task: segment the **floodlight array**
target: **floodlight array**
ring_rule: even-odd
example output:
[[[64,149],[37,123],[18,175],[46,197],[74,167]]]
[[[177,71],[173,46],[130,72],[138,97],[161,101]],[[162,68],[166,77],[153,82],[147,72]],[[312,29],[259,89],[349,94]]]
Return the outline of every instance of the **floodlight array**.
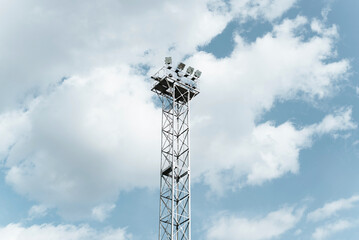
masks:
[[[184,75],[186,77],[191,76],[193,73],[193,77],[190,79],[193,80],[193,81],[201,77],[202,72],[199,70],[194,71],[194,68],[190,66],[188,66]],[[181,72],[183,71],[186,65],[182,62],[180,62],[177,66],[177,67],[175,71],[180,78],[181,76],[182,78],[183,74],[179,72]],[[172,68],[171,63],[172,65],[172,58],[170,57],[165,57],[165,64],[166,64],[168,69],[170,69]]]

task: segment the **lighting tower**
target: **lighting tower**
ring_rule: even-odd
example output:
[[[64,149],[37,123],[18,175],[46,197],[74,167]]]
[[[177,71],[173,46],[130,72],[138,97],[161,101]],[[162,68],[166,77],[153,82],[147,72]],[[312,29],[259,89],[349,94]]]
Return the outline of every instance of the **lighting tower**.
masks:
[[[191,220],[190,191],[190,153],[189,120],[190,108],[189,103],[192,98],[199,94],[197,86],[197,79],[202,75],[199,70],[194,71],[194,67],[188,67],[184,73],[185,63],[179,63],[176,69],[172,69],[172,59],[169,57],[165,57],[165,66],[152,76],[155,81],[152,90],[158,95],[162,105],[161,153],[160,178],[160,189],[159,240],[191,240]]]

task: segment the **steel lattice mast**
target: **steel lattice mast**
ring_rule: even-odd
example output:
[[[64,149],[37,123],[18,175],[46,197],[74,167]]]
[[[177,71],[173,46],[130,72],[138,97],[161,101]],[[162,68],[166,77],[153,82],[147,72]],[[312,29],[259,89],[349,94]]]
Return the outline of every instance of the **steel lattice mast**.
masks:
[[[192,98],[199,94],[197,87],[196,80],[200,77],[201,72],[197,70],[192,78],[193,68],[187,67],[186,73],[181,73],[185,66],[182,62],[176,69],[172,71],[171,62],[171,58],[165,58],[166,65],[151,77],[155,80],[152,91],[157,93],[162,104],[162,120],[161,141],[160,202],[159,225],[159,240],[191,240],[191,234],[190,173],[190,153],[189,122],[190,108],[189,103]]]

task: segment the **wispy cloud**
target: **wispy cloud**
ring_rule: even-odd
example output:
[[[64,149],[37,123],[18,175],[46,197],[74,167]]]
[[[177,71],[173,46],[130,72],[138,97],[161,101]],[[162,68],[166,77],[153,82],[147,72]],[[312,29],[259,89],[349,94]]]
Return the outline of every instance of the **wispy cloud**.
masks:
[[[116,206],[115,204],[102,204],[102,205],[94,207],[92,210],[92,214],[93,218],[101,222],[105,220]]]
[[[269,213],[268,215],[262,218],[258,218],[249,219],[240,217],[232,216],[234,215],[220,217],[217,219],[208,227],[209,229],[207,233],[207,239],[212,240],[225,240],[230,239],[235,240],[239,239],[254,240],[259,240],[270,239],[281,235],[290,229],[292,229],[302,217],[303,209],[299,209],[295,210],[292,208],[282,208],[282,209]]]
[[[35,205],[31,207],[28,212],[28,219],[31,220],[37,218],[43,217],[47,215],[48,213],[48,207],[44,205]]]
[[[312,235],[313,238],[317,240],[321,240],[326,238],[338,232],[343,231],[352,227],[355,225],[353,222],[350,222],[346,220],[340,220],[333,223],[332,223],[316,228],[313,234]]]
[[[359,195],[356,195],[346,199],[339,199],[339,200],[328,203],[327,203],[321,208],[315,210],[311,212],[307,215],[307,219],[310,221],[314,221],[314,222],[322,220],[330,217],[342,210],[352,209],[359,200]]]

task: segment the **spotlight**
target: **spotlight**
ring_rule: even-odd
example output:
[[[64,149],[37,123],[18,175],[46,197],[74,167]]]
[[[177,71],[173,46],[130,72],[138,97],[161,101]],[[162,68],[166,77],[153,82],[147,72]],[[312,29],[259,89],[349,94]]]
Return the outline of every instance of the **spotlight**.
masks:
[[[177,67],[177,70],[180,71],[181,71],[185,68],[185,64],[181,62],[180,62]]]
[[[170,57],[165,57],[165,64],[168,65],[172,64],[172,58]]]
[[[193,67],[189,66],[186,71],[188,75],[191,75],[193,73],[194,69]]]
[[[198,78],[201,76],[202,72],[198,70],[196,70],[194,74],[195,77]]]

